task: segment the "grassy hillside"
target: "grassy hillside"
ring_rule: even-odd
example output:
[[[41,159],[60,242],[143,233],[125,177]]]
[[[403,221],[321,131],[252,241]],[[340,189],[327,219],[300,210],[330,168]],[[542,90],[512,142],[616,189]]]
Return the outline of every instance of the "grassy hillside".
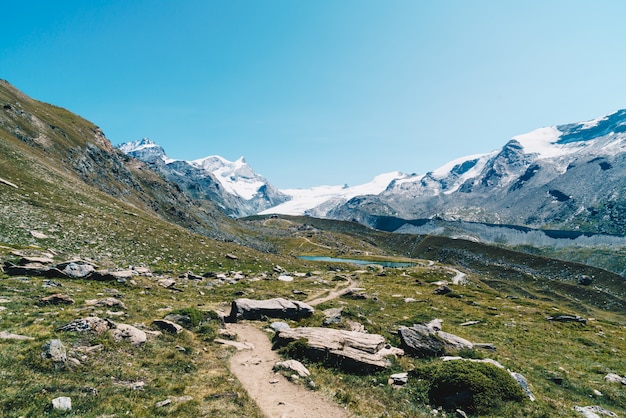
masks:
[[[0,85],[0,261],[19,262],[22,255],[53,257],[55,263],[78,258],[115,271],[143,265],[131,278],[108,281],[0,274],[0,408],[4,416],[127,416],[259,417],[263,415],[227,368],[233,349],[213,342],[220,332],[218,317],[236,297],[307,299],[325,294],[353,279],[362,292],[325,302],[312,317],[290,325],[322,326],[324,308],[343,308],[342,319],[333,327],[348,328],[360,323],[369,333],[381,333],[391,345],[399,345],[398,328],[441,318],[444,330],[475,342],[495,344],[496,350],[477,349],[453,354],[477,358],[490,357],[526,377],[537,400],[499,404],[480,416],[534,417],[575,416],[574,406],[599,405],[620,415],[626,414],[626,398],[623,386],[603,380],[606,373],[626,374],[626,319],[624,315],[624,283],[620,276],[596,268],[513,252],[460,240],[384,233],[353,223],[301,217],[254,217],[234,222],[210,207],[201,207],[142,164],[114,151],[96,126],[66,111],[28,98],[3,81]],[[344,406],[357,417],[426,417],[436,407],[428,397],[428,383],[420,379],[437,360],[398,357],[389,371],[359,375],[304,358],[319,394]],[[129,324],[148,333],[146,343],[136,347],[126,341],[117,341],[108,333],[60,331],[70,321],[95,315],[117,324]],[[392,269],[300,260],[299,255],[345,256],[373,260],[411,260],[415,265],[409,268]],[[157,333],[151,322],[172,313],[190,317],[181,334]],[[62,340],[70,360],[57,363],[41,356],[44,345],[52,339]],[[457,274],[456,269],[467,274],[468,284],[451,286],[448,296],[435,294],[434,290]],[[386,383],[390,373],[413,371],[407,385],[397,390]],[[60,396],[72,397],[72,412],[53,411],[51,400]],[[557,323],[546,318],[561,314],[584,317],[587,323]],[[74,301],[68,305],[44,304],[42,298],[61,293]],[[582,275],[594,278],[590,286],[577,284]],[[292,275],[293,283],[276,280],[280,274]],[[3,338],[18,335],[28,339]]]

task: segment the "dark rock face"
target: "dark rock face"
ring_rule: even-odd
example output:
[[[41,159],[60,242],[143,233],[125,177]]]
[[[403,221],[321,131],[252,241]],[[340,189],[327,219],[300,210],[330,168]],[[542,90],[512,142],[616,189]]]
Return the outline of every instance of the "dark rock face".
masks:
[[[255,320],[264,317],[287,319],[299,319],[311,316],[315,309],[304,302],[288,300],[282,298],[278,298],[265,300],[254,300],[245,298],[241,298],[233,301],[231,305],[231,311],[228,320],[231,322],[235,322],[240,319],[248,319]]]

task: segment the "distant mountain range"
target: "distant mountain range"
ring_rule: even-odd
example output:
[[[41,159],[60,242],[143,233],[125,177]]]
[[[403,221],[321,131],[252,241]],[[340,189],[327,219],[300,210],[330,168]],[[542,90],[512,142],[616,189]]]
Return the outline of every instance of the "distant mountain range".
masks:
[[[534,228],[569,230],[585,232],[626,235],[626,220],[623,216],[626,202],[626,109],[611,114],[590,121],[542,128],[513,138],[500,149],[488,153],[459,158],[434,171],[419,175],[408,175],[398,172],[382,174],[369,183],[357,186],[321,186],[308,189],[278,190],[249,167],[242,158],[233,163],[215,155],[192,161],[177,161],[169,159],[161,147],[147,139],[118,145],[122,151],[149,164],[198,199],[211,200],[232,216],[237,217],[255,214],[277,214],[306,215],[356,221],[371,226],[377,226],[381,217],[410,220],[427,219],[516,225]]]

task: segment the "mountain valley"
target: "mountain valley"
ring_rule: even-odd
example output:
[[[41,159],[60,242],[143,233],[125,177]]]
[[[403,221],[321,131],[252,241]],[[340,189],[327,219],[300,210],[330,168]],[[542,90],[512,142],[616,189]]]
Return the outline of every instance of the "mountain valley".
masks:
[[[367,185],[311,191],[280,191],[241,160],[231,162],[216,156],[190,161],[172,161],[158,144],[146,139],[113,147],[98,127],[66,110],[31,99],[3,80],[0,84],[0,322],[0,408],[6,416],[189,416],[260,417],[269,415],[233,372],[230,360],[238,349],[252,350],[244,368],[254,371],[255,352],[237,332],[235,302],[288,300],[297,306],[312,303],[311,315],[301,318],[274,311],[241,321],[272,339],[275,353],[285,360],[299,360],[309,372],[305,379],[287,371],[285,380],[273,376],[257,383],[273,393],[287,393],[293,384],[310,391],[354,417],[484,416],[488,417],[619,416],[626,414],[626,315],[626,289],[623,276],[622,146],[625,111],[595,121],[550,128],[511,140],[501,151],[461,160],[425,176],[388,173]],[[285,324],[289,330],[324,329],[381,340],[390,353],[375,370],[351,366],[354,353],[344,347],[314,351],[316,341],[302,339],[280,346]],[[442,345],[437,355],[416,355],[404,334],[427,328],[429,342],[452,338],[458,345]],[[397,268],[300,259],[302,255],[408,262],[410,267]],[[288,416],[309,416],[305,410],[291,411],[286,400],[272,406]],[[464,397],[446,393],[450,381],[463,382]],[[49,347],[60,344],[65,355],[53,356]],[[494,390],[491,379],[510,392]],[[519,374],[529,391],[518,388]],[[70,409],[56,406],[71,398]],[[403,375],[406,380],[398,384],[391,376]],[[144,340],[132,340],[135,329]]]

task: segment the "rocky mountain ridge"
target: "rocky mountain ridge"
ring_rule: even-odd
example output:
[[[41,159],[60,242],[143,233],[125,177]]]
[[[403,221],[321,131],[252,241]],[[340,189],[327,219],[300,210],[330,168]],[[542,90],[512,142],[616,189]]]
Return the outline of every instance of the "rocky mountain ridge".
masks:
[[[203,204],[212,203],[217,205],[226,214],[233,217],[239,217],[252,215],[287,201],[289,197],[274,187],[262,176],[256,173],[252,169],[245,161],[243,157],[234,162],[229,161],[219,156],[210,156],[191,161],[169,159],[166,154],[164,149],[148,138],[139,140],[125,143],[116,146],[125,154],[143,161],[166,178],[177,184],[192,197]]]
[[[626,168],[626,109],[591,121],[538,129],[530,133],[514,137],[501,149],[490,153],[457,159],[435,171],[422,175],[409,176],[394,181],[380,195],[355,197],[344,205],[332,209],[325,215],[331,218],[356,220],[368,225],[370,216],[389,216],[406,219],[431,218],[500,224],[519,225],[534,228],[546,228],[621,235],[626,234],[626,224],[621,215],[626,204],[626,187],[622,181]]]

